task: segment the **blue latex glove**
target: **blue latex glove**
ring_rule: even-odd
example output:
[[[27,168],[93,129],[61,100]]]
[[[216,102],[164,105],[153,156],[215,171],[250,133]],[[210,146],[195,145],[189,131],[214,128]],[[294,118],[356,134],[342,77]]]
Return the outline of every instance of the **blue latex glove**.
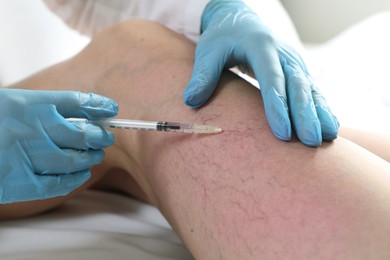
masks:
[[[112,133],[94,125],[83,123],[73,124],[66,121],[63,117],[80,117],[89,119],[116,116],[119,106],[112,100],[98,95],[67,91],[39,91],[8,89],[0,89],[0,204],[32,200],[38,200],[66,195],[80,186],[90,178],[90,168],[101,162],[104,156],[103,148],[113,144],[114,138]]]
[[[212,0],[204,10],[202,18],[202,33],[196,49],[195,62],[192,78],[184,93],[184,102],[194,108],[203,105],[212,96],[224,68],[230,68],[237,65],[242,65],[253,71],[259,83],[268,121],[273,132],[279,139],[290,140],[293,126],[300,141],[309,146],[319,146],[323,140],[330,141],[337,138],[339,124],[337,119],[330,110],[324,98],[319,92],[308,72],[304,62],[296,51],[277,40],[256,14],[240,0]]]

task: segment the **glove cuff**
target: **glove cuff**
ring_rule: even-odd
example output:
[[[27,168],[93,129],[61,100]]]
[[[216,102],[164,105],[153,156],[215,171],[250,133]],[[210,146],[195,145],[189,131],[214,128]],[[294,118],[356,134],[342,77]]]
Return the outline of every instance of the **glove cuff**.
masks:
[[[255,13],[246,5],[245,5],[243,1],[239,0],[211,0],[207,5],[204,10],[202,14],[201,23],[201,33],[203,33],[216,17],[222,17],[226,16],[231,13],[235,13],[239,12],[246,11],[253,13]]]

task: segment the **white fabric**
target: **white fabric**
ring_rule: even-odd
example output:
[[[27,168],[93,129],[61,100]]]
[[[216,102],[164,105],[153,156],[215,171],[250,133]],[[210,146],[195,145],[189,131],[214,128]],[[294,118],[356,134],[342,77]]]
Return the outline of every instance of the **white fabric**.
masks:
[[[195,0],[191,1],[169,0],[111,0],[113,1],[101,0],[44,0],[51,9],[64,19],[69,26],[87,35],[91,36],[108,26],[130,18],[135,19],[145,19],[159,22],[176,31],[186,36],[190,39],[195,40],[199,36],[201,13],[209,0]]]
[[[70,201],[63,206],[49,213],[28,219],[5,222],[0,222],[0,259],[7,260],[26,259],[30,260],[59,259],[107,260],[140,259],[193,259],[164,218],[157,209],[151,206],[121,195],[96,191],[86,191],[80,196]]]

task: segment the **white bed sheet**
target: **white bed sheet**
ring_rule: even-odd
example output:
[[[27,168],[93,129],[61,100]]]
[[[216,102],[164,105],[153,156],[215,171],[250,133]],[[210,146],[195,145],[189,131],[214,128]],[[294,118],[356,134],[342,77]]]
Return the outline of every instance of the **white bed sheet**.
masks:
[[[0,222],[0,259],[5,260],[27,259],[31,260],[58,259],[112,260],[127,259],[194,259],[157,209],[151,206],[122,195],[98,191],[85,191],[78,197],[68,202],[58,209],[36,217],[14,221]]]

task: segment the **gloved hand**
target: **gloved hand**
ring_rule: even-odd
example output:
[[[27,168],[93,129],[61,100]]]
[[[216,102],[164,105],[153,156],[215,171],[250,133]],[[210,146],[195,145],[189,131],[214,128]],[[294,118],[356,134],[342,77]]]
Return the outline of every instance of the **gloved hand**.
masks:
[[[119,107],[113,100],[98,95],[67,91],[40,91],[9,89],[0,89],[0,204],[32,200],[38,200],[66,195],[80,186],[90,178],[89,168],[101,162],[104,156],[102,148],[112,145],[114,139],[113,134],[97,126],[85,123],[72,124],[65,120],[64,117],[80,117],[89,119],[116,116]]]
[[[337,119],[330,110],[324,98],[319,92],[308,72],[304,62],[296,51],[277,40],[270,30],[251,9],[239,0],[212,0],[205,9],[202,16],[202,33],[196,49],[195,62],[192,78],[184,93],[184,102],[191,107],[198,107],[203,105],[213,94],[223,69],[239,65],[245,66],[252,70],[259,83],[268,121],[273,132],[279,139],[290,140],[293,126],[300,141],[309,146],[319,146],[323,140],[330,141],[337,138],[339,124]]]

